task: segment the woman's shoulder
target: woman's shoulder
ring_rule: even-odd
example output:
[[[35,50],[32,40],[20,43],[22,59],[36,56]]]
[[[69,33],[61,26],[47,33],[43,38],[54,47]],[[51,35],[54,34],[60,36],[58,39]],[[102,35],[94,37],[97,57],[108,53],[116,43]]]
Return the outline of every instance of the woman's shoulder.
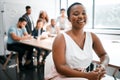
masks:
[[[85,33],[90,34],[93,41],[93,42],[98,40],[99,38],[98,37],[95,33],[91,32],[87,32]]]
[[[59,33],[56,37],[55,39],[58,40],[62,40],[64,38],[63,34],[65,33]]]
[[[64,42],[64,37],[63,33],[59,33],[55,38],[54,43],[60,43]]]
[[[68,31],[62,32],[57,35],[55,39],[55,42],[60,42],[60,44],[63,43],[65,44],[66,39],[67,37],[68,38],[68,34],[70,31],[69,29]],[[68,39],[67,39],[67,40],[68,40]]]
[[[65,47],[65,40],[63,34],[64,33],[61,33],[57,35],[53,43],[53,49],[60,48],[58,49],[63,48]]]
[[[95,33],[87,31],[85,31],[85,33],[91,35],[93,37],[97,36],[96,35]]]

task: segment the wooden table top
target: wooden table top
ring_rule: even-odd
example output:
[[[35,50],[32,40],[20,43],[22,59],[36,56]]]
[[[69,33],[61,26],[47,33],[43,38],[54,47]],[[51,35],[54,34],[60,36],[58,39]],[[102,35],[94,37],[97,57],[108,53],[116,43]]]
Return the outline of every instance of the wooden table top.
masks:
[[[49,38],[39,40],[35,39],[25,40],[19,42],[25,44],[30,45],[35,47],[42,48],[48,50],[52,50],[52,46],[54,39],[54,37],[47,37]]]

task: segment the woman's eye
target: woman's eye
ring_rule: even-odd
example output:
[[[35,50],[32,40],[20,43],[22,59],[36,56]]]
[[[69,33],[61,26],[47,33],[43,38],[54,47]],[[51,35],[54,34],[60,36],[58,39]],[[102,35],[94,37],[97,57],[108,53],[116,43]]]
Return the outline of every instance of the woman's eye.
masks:
[[[81,14],[86,15],[86,13],[84,12]]]
[[[82,14],[85,15],[86,15],[86,11],[83,11]]]
[[[81,15],[79,14],[83,15],[86,15],[86,12],[74,12],[73,15],[76,16]]]
[[[79,15],[79,13],[74,13],[75,16]]]

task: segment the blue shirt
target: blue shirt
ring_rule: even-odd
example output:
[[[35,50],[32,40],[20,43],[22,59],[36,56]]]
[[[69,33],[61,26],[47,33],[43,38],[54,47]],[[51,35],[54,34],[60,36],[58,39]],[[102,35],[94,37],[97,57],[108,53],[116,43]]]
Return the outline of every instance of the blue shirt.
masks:
[[[11,36],[11,33],[13,33],[20,37],[24,36],[24,33],[27,33],[25,26],[24,28],[18,28],[16,24],[15,26],[10,27],[8,31],[8,38],[7,43],[10,44],[17,42],[18,41],[13,40]]]

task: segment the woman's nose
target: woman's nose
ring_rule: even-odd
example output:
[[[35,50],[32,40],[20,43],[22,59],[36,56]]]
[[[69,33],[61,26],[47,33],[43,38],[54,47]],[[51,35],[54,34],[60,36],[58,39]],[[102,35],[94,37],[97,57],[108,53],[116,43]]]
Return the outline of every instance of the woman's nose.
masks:
[[[83,19],[84,16],[81,14],[77,17],[80,19]]]

